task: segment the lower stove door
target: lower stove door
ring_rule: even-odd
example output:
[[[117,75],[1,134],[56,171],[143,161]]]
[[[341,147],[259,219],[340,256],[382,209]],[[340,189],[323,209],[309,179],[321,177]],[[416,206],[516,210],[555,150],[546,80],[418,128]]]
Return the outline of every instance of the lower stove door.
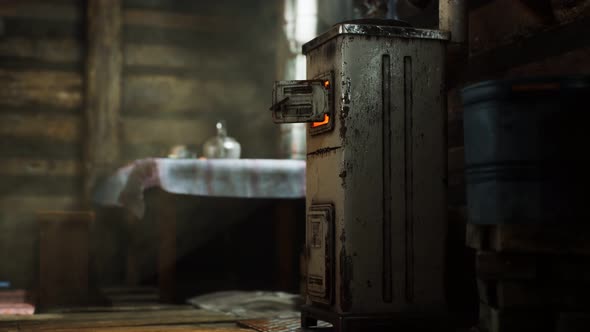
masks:
[[[334,275],[334,256],[333,252],[334,244],[334,207],[330,204],[314,204],[309,208],[307,216],[306,232],[307,260],[307,293],[312,301],[327,304],[331,304],[333,299]]]

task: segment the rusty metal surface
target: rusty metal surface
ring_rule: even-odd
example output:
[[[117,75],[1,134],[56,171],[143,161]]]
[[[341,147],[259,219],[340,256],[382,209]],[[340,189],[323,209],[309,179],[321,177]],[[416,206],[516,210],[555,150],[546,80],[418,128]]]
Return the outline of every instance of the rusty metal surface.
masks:
[[[300,318],[276,318],[274,319],[266,319],[246,320],[237,322],[239,326],[246,327],[262,332],[288,332],[301,331],[301,324]],[[329,327],[332,325],[326,322],[320,321],[318,323],[318,327],[323,328]]]
[[[333,279],[323,282],[334,286],[330,310],[339,314],[382,314],[395,312],[438,313],[445,311],[444,271],[446,222],[446,116],[444,91],[445,33],[395,27],[382,27],[342,24],[308,45],[307,61],[307,76],[312,78],[327,72],[334,72],[334,131],[307,136],[307,209],[319,203],[334,203],[334,249]],[[332,269],[318,257],[308,258],[307,270]],[[318,299],[308,294],[308,304],[319,303]],[[319,251],[305,250],[309,255],[320,255]],[[311,228],[312,220],[308,218],[307,229]]]
[[[339,36],[344,35],[373,36],[378,37],[423,39],[446,40],[450,39],[450,34],[446,31],[405,27],[386,25],[360,24],[347,23],[344,23],[336,25],[326,32],[307,43],[302,46],[303,53],[305,54],[327,42]]]

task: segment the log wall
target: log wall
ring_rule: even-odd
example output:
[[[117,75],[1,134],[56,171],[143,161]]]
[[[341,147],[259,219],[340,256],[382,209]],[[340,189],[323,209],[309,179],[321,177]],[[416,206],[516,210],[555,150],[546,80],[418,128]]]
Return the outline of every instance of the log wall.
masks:
[[[0,3],[0,128],[0,280],[10,280],[16,288],[31,286],[35,269],[37,238],[38,231],[33,214],[39,210],[77,208],[80,204],[79,197],[82,181],[83,99],[84,80],[83,75],[84,26],[83,19],[84,6],[82,1],[70,0],[42,1],[24,0],[7,0]]]
[[[278,128],[272,122],[267,111],[275,72],[278,8],[275,2],[260,0],[177,1],[163,0],[121,0],[121,22],[120,33],[121,61],[120,86],[110,90],[111,97],[119,93],[120,104],[114,131],[117,136],[110,141],[117,145],[119,158],[115,163],[120,165],[138,158],[165,156],[173,144],[190,144],[199,149],[206,139],[214,134],[216,119],[227,120],[229,134],[242,143],[242,156],[248,158],[271,158],[277,156]],[[34,266],[37,228],[33,217],[34,211],[77,209],[88,205],[83,199],[85,179],[88,175],[88,151],[92,151],[92,142],[88,135],[89,125],[99,120],[91,120],[101,96],[89,105],[88,81],[90,54],[87,0],[5,0],[0,2],[0,280],[11,280],[16,287],[29,287]]]
[[[121,129],[123,158],[132,159],[148,155],[164,154],[172,144],[196,144],[200,150],[201,144],[215,132],[215,122],[219,119],[226,119],[229,134],[242,143],[244,157],[276,157],[277,127],[272,125],[267,112],[275,67],[275,48],[278,7],[274,2],[258,0],[245,2],[236,0],[208,1],[155,1],[125,0],[124,4],[123,49],[124,64],[123,71]]]

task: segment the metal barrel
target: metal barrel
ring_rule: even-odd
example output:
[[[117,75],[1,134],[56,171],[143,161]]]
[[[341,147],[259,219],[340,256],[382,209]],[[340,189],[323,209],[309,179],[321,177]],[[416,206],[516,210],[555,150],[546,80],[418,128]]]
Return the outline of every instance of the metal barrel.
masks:
[[[590,189],[590,159],[589,154],[590,120],[590,76],[577,77],[535,78],[482,82],[462,89],[465,157],[465,169],[469,222],[477,224],[568,223],[590,221],[590,203],[588,193]]]

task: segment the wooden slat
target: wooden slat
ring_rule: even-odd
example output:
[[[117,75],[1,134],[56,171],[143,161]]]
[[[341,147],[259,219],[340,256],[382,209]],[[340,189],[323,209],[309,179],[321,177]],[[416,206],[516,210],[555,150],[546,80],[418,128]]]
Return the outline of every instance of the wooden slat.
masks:
[[[478,278],[485,281],[494,280],[519,280],[523,281],[535,279],[558,283],[571,282],[590,282],[590,260],[587,256],[569,255],[553,255],[529,253],[500,253],[492,251],[479,251],[476,256],[476,274]]]
[[[267,50],[273,51],[269,44],[260,37],[253,39],[249,37],[261,32],[253,29],[249,24],[234,31],[217,30],[213,27],[208,31],[180,29],[163,29],[157,26],[153,26],[145,25],[141,26],[135,25],[123,25],[123,36],[125,41],[135,43],[165,45],[177,45],[202,51],[213,52],[222,52],[226,51],[229,45],[238,53],[246,49],[251,49],[261,51]]]
[[[201,143],[214,134],[214,123],[204,123],[197,118],[191,119],[162,119],[154,118],[124,117],[122,123],[122,141],[128,144],[145,144],[150,143],[169,144],[169,146],[180,144],[189,144],[197,142]]]
[[[213,74],[217,71],[220,75],[224,74],[222,70],[239,70],[243,63],[243,59],[236,57],[234,53],[210,54],[193,49],[170,45],[158,45],[131,43],[125,43],[124,48],[124,61],[126,66],[137,67],[150,67],[172,69],[201,69]]]
[[[127,304],[107,307],[101,306],[92,306],[64,308],[53,308],[43,311],[45,313],[69,314],[74,313],[91,313],[122,312],[154,311],[171,310],[188,310],[194,308],[189,305],[178,305],[162,304],[158,304],[150,303],[152,304],[130,305]]]
[[[20,138],[34,138],[39,140],[50,139],[61,142],[79,142],[81,138],[81,120],[79,116],[66,114],[39,114],[35,115],[25,114],[4,114],[0,113],[0,135],[5,137]]]
[[[18,58],[29,61],[37,61],[55,63],[76,63],[81,61],[82,55],[82,48],[79,42],[73,39],[35,39],[19,37],[0,38],[0,57],[7,58]]]
[[[176,112],[196,114],[200,112],[216,113],[222,111],[234,111],[238,107],[246,108],[253,103],[257,102],[261,97],[255,85],[248,81],[214,80],[200,80],[169,75],[126,75],[123,86],[123,105],[125,112],[141,113],[146,112],[172,113]]]
[[[0,16],[8,17],[27,18],[59,19],[62,20],[74,20],[81,19],[82,15],[82,2],[73,0],[54,0],[50,2],[41,0],[3,0],[0,5]]]
[[[260,13],[264,8],[268,6],[268,1],[262,0],[249,0],[248,4],[241,2],[237,2],[234,0],[218,0],[214,2],[192,1],[148,0],[124,0],[124,7],[127,9],[138,9],[157,10],[171,12],[203,14],[210,16],[226,15],[231,16],[236,16],[245,15],[246,13],[255,15]]]
[[[3,87],[0,90],[0,105],[15,107],[40,107],[42,106],[67,110],[75,110],[80,108],[82,103],[82,79],[80,74],[75,72],[66,72],[46,70],[37,70],[19,71],[0,69],[0,85]]]
[[[122,149],[121,158],[123,163],[128,162],[139,159],[150,157],[166,157],[169,153],[171,146],[165,143],[147,143],[145,144],[137,144],[133,145],[129,144],[123,144]],[[200,152],[200,146],[199,149]]]
[[[77,142],[71,142],[65,143],[61,141],[49,139],[43,139],[41,140],[35,137],[26,137],[20,138],[8,135],[0,135],[0,154],[5,158],[27,158],[36,159],[40,158],[55,159],[80,159],[81,147]]]
[[[466,243],[469,247],[480,250],[491,250],[499,252],[530,253],[573,254],[587,255],[590,254],[590,245],[587,240],[590,233],[590,228],[584,224],[571,223],[571,221],[564,221],[560,223],[548,225],[526,224],[511,224],[485,225],[467,224]]]
[[[6,316],[0,316],[0,330],[5,324],[12,325],[15,321],[23,331],[55,331],[59,329],[66,330],[118,328],[123,327],[144,327],[158,325],[182,325],[204,323],[230,322],[236,319],[227,315],[201,310],[166,310],[157,312],[151,311],[144,312],[102,313],[49,314],[41,314],[24,317]]]
[[[158,45],[131,43],[124,43],[124,64],[130,72],[141,70],[148,72],[158,70],[163,71],[168,70],[172,73],[188,70],[192,73],[207,73],[211,75],[226,75],[228,70],[233,72],[234,77],[236,71],[243,69],[243,60],[232,53],[212,54],[204,53],[192,48],[188,48],[171,45]],[[33,63],[52,64],[80,64],[83,59],[83,46],[78,40],[61,38],[47,39],[42,39],[19,37],[0,38],[0,58],[5,60],[0,66],[7,68],[7,63],[19,61],[24,65]]]
[[[200,13],[195,14],[191,13],[171,12],[159,10],[141,9],[126,9],[124,12],[124,24],[129,25],[157,27],[163,29],[179,29],[203,31],[211,32],[216,31],[235,31],[236,25],[245,25],[246,21],[242,18],[236,17],[219,16],[199,15]],[[233,20],[232,24],[226,24],[229,20]]]
[[[79,206],[79,196],[70,195],[72,196],[64,195],[60,196],[55,194],[43,196],[38,195],[30,196],[0,196],[0,210],[7,210],[15,212],[17,211],[21,211],[29,213],[39,210],[54,209],[63,209],[65,210]]]
[[[590,294],[590,289],[588,283],[574,282],[553,281],[549,282],[542,279],[540,280],[508,280],[486,281],[478,281],[479,285],[480,299],[485,303],[501,309],[504,308],[524,309],[531,308],[567,308],[582,309],[586,307],[587,299]]]
[[[4,27],[3,37],[22,37],[44,39],[52,39],[69,38],[82,41],[84,37],[82,21],[68,21],[40,18],[23,18],[5,17],[2,19]]]
[[[82,169],[81,161],[77,160],[64,160],[36,159],[11,158],[0,160],[0,175],[10,175],[14,176],[25,175],[48,176],[77,176],[81,175]]]
[[[63,176],[16,176],[13,175],[9,176],[0,176],[0,195],[4,196],[27,195],[33,196],[34,195],[70,195],[74,196],[78,194],[81,186],[81,177]]]
[[[85,114],[86,132],[86,139],[84,153],[86,170],[84,188],[85,197],[89,198],[98,178],[111,171],[119,161],[119,117],[121,106],[122,46],[121,32],[122,16],[121,0],[89,0],[87,7],[87,17],[88,49],[86,63],[86,110]]]
[[[215,324],[221,326],[209,326],[187,325],[173,325],[159,326],[125,327],[103,328],[75,329],[58,329],[53,331],[60,332],[71,332],[75,331],[88,332],[144,332],[165,332],[169,331],[180,332],[252,332],[252,330],[239,328],[240,327],[225,326],[221,324]]]

